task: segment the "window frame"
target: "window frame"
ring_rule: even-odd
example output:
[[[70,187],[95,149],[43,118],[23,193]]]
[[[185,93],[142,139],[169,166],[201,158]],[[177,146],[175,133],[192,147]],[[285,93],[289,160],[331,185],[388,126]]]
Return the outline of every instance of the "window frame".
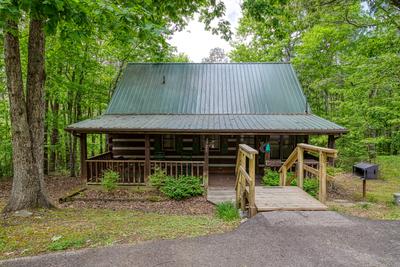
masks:
[[[162,147],[161,145],[162,151],[176,151],[176,136],[172,134],[165,134],[167,135],[162,135],[161,141],[162,143]],[[172,140],[172,147],[165,147],[165,143],[166,139],[171,140]]]

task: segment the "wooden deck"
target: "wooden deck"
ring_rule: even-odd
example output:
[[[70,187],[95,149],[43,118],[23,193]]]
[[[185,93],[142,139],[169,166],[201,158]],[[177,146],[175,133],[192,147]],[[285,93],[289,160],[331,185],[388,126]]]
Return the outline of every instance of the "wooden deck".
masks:
[[[267,211],[274,211],[279,210],[290,211],[299,210],[304,211],[323,210],[327,210],[327,206],[323,204],[319,201],[311,196],[300,188],[296,186],[286,186],[272,187],[256,186],[255,202],[258,212]]]
[[[302,211],[316,211],[327,210],[327,206],[326,206],[308,194],[298,187],[294,186],[279,186],[275,187],[255,186],[255,205],[257,209],[257,212],[274,211],[278,210],[287,211],[301,210]],[[207,199],[212,203],[217,204],[226,201],[235,201],[235,189],[228,187],[210,187],[208,190],[208,194]]]

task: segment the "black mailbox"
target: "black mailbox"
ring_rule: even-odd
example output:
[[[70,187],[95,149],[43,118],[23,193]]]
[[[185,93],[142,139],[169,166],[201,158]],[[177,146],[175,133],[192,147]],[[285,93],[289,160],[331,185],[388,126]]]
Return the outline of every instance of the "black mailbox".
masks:
[[[359,176],[360,178],[365,179],[377,179],[378,177],[378,165],[374,164],[367,163],[361,162],[362,163],[355,164],[353,167],[353,175]]]

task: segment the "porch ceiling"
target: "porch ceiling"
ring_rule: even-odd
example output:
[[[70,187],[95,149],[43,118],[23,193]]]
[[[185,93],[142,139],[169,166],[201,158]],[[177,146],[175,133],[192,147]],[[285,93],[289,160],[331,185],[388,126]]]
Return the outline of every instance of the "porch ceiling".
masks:
[[[67,131],[76,132],[99,133],[104,132],[151,132],[206,133],[298,133],[321,134],[337,134],[346,133],[347,129],[327,120],[312,114],[243,114],[225,115],[227,114],[200,115],[104,115],[94,119],[90,119],[70,125],[66,128]]]

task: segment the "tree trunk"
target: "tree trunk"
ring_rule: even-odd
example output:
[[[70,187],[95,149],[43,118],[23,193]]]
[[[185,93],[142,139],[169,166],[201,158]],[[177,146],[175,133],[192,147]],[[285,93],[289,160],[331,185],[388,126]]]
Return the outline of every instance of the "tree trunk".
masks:
[[[44,96],[43,92],[44,80],[44,35],[42,22],[34,19],[31,19],[30,24],[28,56],[27,102],[25,100],[21,68],[20,51],[20,47],[18,35],[18,26],[16,22],[8,21],[6,27],[4,45],[6,74],[7,78],[7,86],[9,94],[12,135],[13,153],[13,182],[11,194],[9,201],[4,210],[9,211],[39,207],[50,207],[52,206],[47,197],[44,181],[43,166],[44,118]]]

